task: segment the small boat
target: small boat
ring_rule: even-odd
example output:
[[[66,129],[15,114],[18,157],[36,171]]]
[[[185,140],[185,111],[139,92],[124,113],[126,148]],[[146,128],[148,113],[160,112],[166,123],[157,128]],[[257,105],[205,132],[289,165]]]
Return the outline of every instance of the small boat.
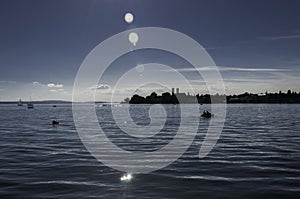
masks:
[[[30,100],[27,104],[27,108],[29,109],[33,109],[34,108],[33,105],[31,98],[30,99]]]
[[[19,106],[23,106],[21,99],[20,98],[17,105]]]
[[[29,109],[33,109],[34,108],[32,102],[29,102],[27,105],[28,110]]]
[[[214,114],[213,114],[208,111],[204,111],[201,116],[201,117],[209,119],[209,118],[214,117]]]
[[[59,125],[59,121],[55,120],[53,120],[52,123],[53,126]]]
[[[55,105],[53,105],[53,107],[58,107]]]

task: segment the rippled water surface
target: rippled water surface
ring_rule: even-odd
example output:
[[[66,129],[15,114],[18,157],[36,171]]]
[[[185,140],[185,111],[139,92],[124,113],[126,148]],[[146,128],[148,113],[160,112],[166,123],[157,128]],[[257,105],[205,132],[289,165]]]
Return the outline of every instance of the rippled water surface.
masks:
[[[73,121],[71,105],[59,105],[55,108],[50,105],[36,105],[34,109],[30,110],[25,107],[18,107],[14,105],[0,105],[0,148],[0,198],[198,198],[202,197],[213,198],[281,198],[292,197],[296,198],[300,196],[300,105],[270,105],[228,105],[226,122],[220,138],[217,144],[210,154],[203,159],[198,158],[199,148],[208,125],[209,121],[203,119],[192,121],[199,123],[199,130],[193,143],[182,157],[164,169],[147,174],[135,174],[130,182],[121,182],[119,178],[125,174],[105,166],[90,155],[80,140]],[[119,135],[120,131],[113,122],[105,122],[110,121],[108,107],[97,107],[98,118],[102,118],[102,125],[108,132],[108,136],[113,142],[118,143],[127,150],[155,150],[170,141],[175,134],[180,120],[178,112],[170,111],[171,119],[166,122],[168,126],[157,136],[157,142],[154,138],[148,143],[141,141],[129,144],[126,135]],[[143,114],[145,107],[141,105],[140,110],[134,113],[140,126],[149,124],[149,118]],[[56,127],[52,127],[51,120],[57,118],[62,123]],[[199,108],[205,109],[205,105]]]

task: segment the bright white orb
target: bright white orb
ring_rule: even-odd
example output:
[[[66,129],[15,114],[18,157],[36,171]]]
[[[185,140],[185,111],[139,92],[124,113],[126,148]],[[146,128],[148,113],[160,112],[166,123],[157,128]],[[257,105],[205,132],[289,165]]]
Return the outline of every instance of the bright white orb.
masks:
[[[124,17],[125,21],[129,24],[133,22],[134,18],[133,14],[131,13],[126,13]]]

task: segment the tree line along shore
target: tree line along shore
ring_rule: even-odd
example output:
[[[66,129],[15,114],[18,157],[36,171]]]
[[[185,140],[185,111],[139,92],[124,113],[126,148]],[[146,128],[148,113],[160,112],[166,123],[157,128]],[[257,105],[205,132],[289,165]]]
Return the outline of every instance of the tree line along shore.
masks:
[[[213,95],[205,94],[189,95],[191,94],[181,93],[177,92],[177,93],[171,92],[173,93],[166,92],[159,95],[153,92],[149,95],[145,97],[135,94],[130,98],[126,98],[123,103],[136,104],[164,104],[195,103],[203,104],[216,103],[300,103],[300,92],[296,92],[289,90],[285,93],[280,91],[276,93],[269,93],[267,92],[263,94],[255,94],[246,92],[242,94],[236,95],[221,95],[217,94]]]

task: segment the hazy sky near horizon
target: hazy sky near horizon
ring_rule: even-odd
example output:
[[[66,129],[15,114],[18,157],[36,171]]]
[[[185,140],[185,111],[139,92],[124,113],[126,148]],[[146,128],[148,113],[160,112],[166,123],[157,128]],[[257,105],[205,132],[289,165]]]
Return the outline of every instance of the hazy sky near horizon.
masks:
[[[126,30],[142,27],[162,27],[171,29],[184,33],[199,42],[208,52],[219,68],[225,83],[226,92],[230,94],[243,92],[247,91],[257,93],[268,91],[272,92],[280,90],[284,91],[291,89],[300,92],[300,1],[296,0],[180,0],[55,0],[28,0],[24,1],[14,0],[0,0],[0,101],[22,99],[27,100],[31,95],[34,100],[54,99],[71,100],[73,83],[77,72],[81,64],[90,51],[101,42],[113,35]],[[175,68],[197,87],[199,83],[198,92],[205,92],[203,81],[194,75],[194,70],[183,61],[170,54],[151,50],[142,52],[132,53],[115,61],[108,72],[106,77],[95,89],[100,91],[99,100],[107,100],[108,95],[104,92],[111,90],[113,83],[112,79],[139,63],[161,62]],[[117,91],[121,99],[129,95],[136,88],[127,87]],[[135,18],[133,24],[127,24],[124,20],[124,15],[127,11],[133,13]],[[182,85],[174,83],[174,88]]]

